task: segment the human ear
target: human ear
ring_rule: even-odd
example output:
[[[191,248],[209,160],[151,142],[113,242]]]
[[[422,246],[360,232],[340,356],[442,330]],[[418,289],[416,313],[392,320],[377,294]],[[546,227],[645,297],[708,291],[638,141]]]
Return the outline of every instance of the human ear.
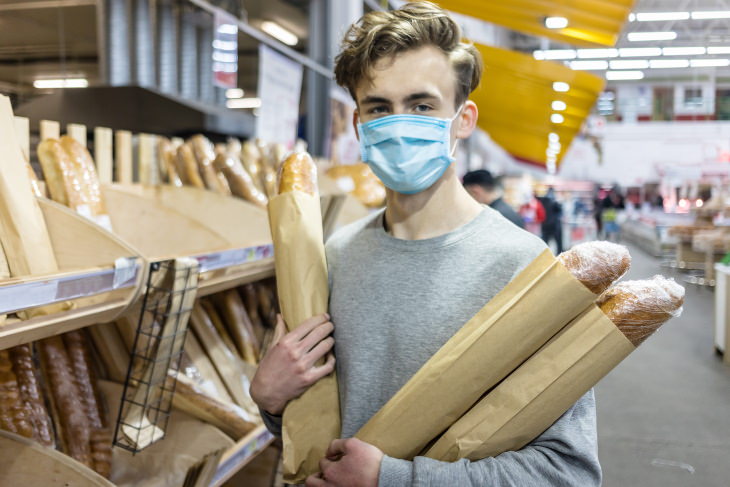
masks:
[[[359,119],[359,113],[357,107],[353,112],[353,114],[352,123],[357,140],[359,141],[359,132],[357,128],[357,126]]]
[[[455,121],[456,129],[455,138],[460,139],[465,139],[469,137],[475,129],[478,118],[478,109],[476,104],[472,100],[467,100],[465,103],[459,116]]]

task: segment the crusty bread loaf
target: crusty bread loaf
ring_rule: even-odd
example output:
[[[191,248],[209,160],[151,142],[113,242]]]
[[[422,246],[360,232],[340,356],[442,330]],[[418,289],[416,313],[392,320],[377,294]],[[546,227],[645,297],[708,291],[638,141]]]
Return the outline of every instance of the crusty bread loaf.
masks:
[[[39,144],[37,151],[44,177],[46,183],[51,197],[54,201],[74,209],[80,204],[85,203],[79,200],[80,183],[77,179],[71,160],[58,139],[45,139]]]
[[[205,188],[205,184],[201,178],[198,169],[198,165],[195,159],[192,148],[188,142],[178,147],[177,152],[176,164],[179,176],[180,176],[184,184],[200,188]]]
[[[24,344],[9,349],[9,354],[13,369],[16,377],[21,399],[26,406],[25,410],[30,414],[29,420],[32,426],[34,439],[45,446],[53,447],[55,442],[51,420],[45,404],[37,375],[37,371],[33,359],[32,344]]]
[[[88,344],[85,337],[81,331],[75,330],[67,333],[62,336],[63,341],[67,351],[75,382],[80,394],[80,399],[82,403],[91,428],[99,429],[104,426],[102,419],[103,414],[98,399],[100,395],[92,375],[92,368],[91,355]]]
[[[318,193],[317,182],[317,173],[316,166],[308,153],[304,152],[290,154],[283,162],[280,168],[279,179],[279,193],[285,193],[295,191],[300,191],[314,196]]]
[[[80,190],[87,205],[89,205],[90,213],[93,216],[103,215],[107,213],[101,192],[101,187],[93,159],[85,146],[72,137],[64,134],[60,139],[61,146],[68,155],[80,186]]]
[[[213,165],[215,154],[212,146],[209,140],[202,135],[197,135],[190,138],[195,158],[197,162],[199,171],[207,188],[218,193],[230,195],[231,191],[229,185],[224,183],[218,178],[218,174]]]
[[[0,350],[0,429],[21,435],[27,438],[33,438],[33,430],[31,420],[31,412],[28,405],[22,401],[21,394],[8,350]]]
[[[178,374],[175,389],[174,403],[175,407],[199,419],[212,424],[234,439],[238,440],[243,437],[256,427],[256,419],[234,404],[221,401],[214,398],[205,393],[196,383],[183,374]]]
[[[240,155],[241,161],[244,167],[251,177],[252,180],[257,187],[261,192],[265,192],[264,188],[261,182],[262,164],[261,160],[262,156],[259,151],[255,143],[251,141],[247,141],[242,145],[242,149]]]
[[[176,160],[176,152],[169,140],[165,138],[161,138],[158,145],[158,154],[160,162],[161,180],[173,186],[180,187],[184,185],[178,173],[175,158]]]
[[[222,173],[227,179],[232,194],[236,196],[244,199],[260,207],[265,208],[268,202],[267,198],[257,187],[254,183],[250,175],[245,169],[239,158],[235,154],[218,153],[214,162],[216,169]]]
[[[601,294],[628,271],[631,263],[631,257],[626,247],[605,241],[594,241],[577,245],[571,249],[559,255],[558,260],[583,284],[595,294]]]
[[[678,315],[683,304],[685,292],[684,288],[671,279],[660,276],[656,276],[650,280],[628,281],[620,283],[606,291],[598,300],[598,304],[601,309],[617,326],[621,331],[635,346],[639,345],[658,329],[661,325],[671,318]]]
[[[92,429],[90,440],[90,446],[93,465],[93,469],[100,475],[108,479],[111,473],[112,453],[112,436],[111,432],[108,428]]]
[[[90,445],[90,436],[91,430],[74,376],[68,355],[61,338],[56,336],[41,340],[38,344],[41,354],[43,368],[51,392],[52,406],[55,410],[54,417],[62,439],[61,447],[62,451],[90,468],[93,468]]]
[[[246,310],[240,297],[235,290],[230,290],[214,295],[213,299],[224,321],[226,327],[229,331],[242,358],[247,362],[253,365],[258,364],[260,345],[255,336],[253,328]]]

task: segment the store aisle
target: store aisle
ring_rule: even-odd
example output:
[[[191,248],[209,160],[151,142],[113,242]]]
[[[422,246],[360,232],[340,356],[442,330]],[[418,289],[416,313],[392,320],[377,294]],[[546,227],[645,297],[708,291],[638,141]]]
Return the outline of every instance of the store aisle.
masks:
[[[604,468],[604,487],[730,487],[730,369],[714,352],[714,296],[712,291],[687,285],[687,296],[683,316],[669,323],[603,380],[596,388],[598,411],[599,454]],[[674,277],[680,282],[681,276],[659,266],[659,261],[635,247],[631,247],[633,263],[628,279],[646,278],[658,273]]]

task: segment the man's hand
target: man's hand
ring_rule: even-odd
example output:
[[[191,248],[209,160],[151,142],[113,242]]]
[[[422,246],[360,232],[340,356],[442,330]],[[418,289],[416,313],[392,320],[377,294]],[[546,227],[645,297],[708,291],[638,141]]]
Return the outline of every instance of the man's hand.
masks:
[[[384,456],[383,452],[376,447],[355,438],[337,439],[332,442],[327,450],[326,457],[320,461],[320,473],[306,478],[306,487],[377,487],[381,462]]]
[[[329,320],[329,315],[323,314],[306,320],[292,332],[285,334],[286,326],[281,316],[277,316],[276,335],[281,337],[269,350],[259,365],[250,387],[251,396],[258,406],[272,414],[280,415],[289,401],[299,396],[321,378],[329,374],[334,370],[335,360],[333,355],[329,353],[334,345],[334,339],[330,336],[335,327]],[[325,364],[315,365],[316,361],[328,354]]]

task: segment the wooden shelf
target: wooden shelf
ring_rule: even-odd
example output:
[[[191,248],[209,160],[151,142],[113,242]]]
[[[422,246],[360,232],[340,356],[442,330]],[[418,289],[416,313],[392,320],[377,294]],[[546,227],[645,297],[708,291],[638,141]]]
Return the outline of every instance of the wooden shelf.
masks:
[[[216,473],[211,482],[210,487],[217,487],[221,486],[229,479],[245,466],[274,441],[274,436],[266,430],[265,426],[261,425],[239,441],[231,448],[225,452],[221,460]]]

